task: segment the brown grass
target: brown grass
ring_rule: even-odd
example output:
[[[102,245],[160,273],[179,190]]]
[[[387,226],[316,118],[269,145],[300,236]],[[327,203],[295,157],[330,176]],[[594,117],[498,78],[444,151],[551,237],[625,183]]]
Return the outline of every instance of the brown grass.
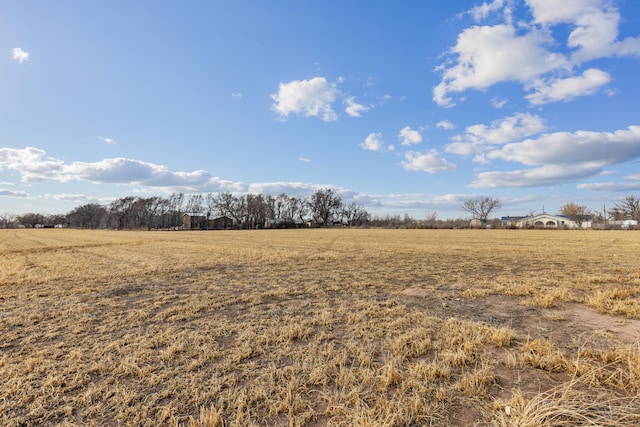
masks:
[[[201,232],[130,232],[58,230],[0,230],[0,425],[37,425],[244,426],[251,425],[384,426],[405,425],[638,425],[640,382],[640,340],[635,328],[640,317],[640,234],[632,232],[562,232],[509,230],[366,230],[335,229]],[[562,310],[576,305],[595,319],[590,324]]]

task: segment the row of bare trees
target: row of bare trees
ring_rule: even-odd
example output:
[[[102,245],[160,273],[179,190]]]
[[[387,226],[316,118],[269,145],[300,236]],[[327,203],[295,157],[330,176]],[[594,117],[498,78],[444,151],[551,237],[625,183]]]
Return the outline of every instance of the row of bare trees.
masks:
[[[290,196],[283,193],[275,197],[270,195],[254,194],[236,195],[228,192],[213,194],[191,194],[175,193],[168,197],[139,197],[129,196],[117,199],[107,205],[91,203],[81,205],[64,215],[23,214],[19,216],[7,215],[0,217],[0,227],[7,228],[16,224],[29,228],[46,227],[61,225],[78,228],[149,229],[176,229],[182,227],[182,217],[185,212],[205,214],[210,217],[225,216],[231,218],[237,228],[294,227],[311,222],[318,226],[329,226],[337,223],[352,226],[363,226],[370,218],[368,212],[354,202],[347,204],[343,203],[341,196],[333,189],[320,189],[308,197]]]
[[[336,223],[345,225],[399,228],[467,228],[470,221],[463,219],[438,219],[436,212],[428,213],[424,219],[416,219],[406,214],[402,217],[398,215],[373,217],[361,206],[354,202],[345,204],[339,194],[331,189],[321,189],[307,197],[287,195],[283,193],[277,196],[255,194],[235,195],[229,192],[213,194],[191,194],[175,193],[168,197],[136,197],[130,196],[117,199],[109,204],[88,203],[77,207],[64,215],[48,215],[29,213],[22,215],[0,214],[0,229],[21,226],[30,228],[62,225],[80,228],[149,229],[176,229],[182,227],[182,215],[186,212],[197,212],[212,216],[225,216],[232,219],[237,228],[260,228],[268,224],[272,227],[295,227],[311,222],[319,226],[328,226]],[[635,220],[640,222],[640,197],[629,195],[616,202],[608,212],[592,210],[585,205],[570,202],[562,206],[559,213],[565,215],[580,224],[587,219],[598,222],[613,220]],[[463,211],[496,227],[500,226],[500,220],[490,220],[489,216],[502,206],[500,200],[487,197],[466,200],[461,207]]]

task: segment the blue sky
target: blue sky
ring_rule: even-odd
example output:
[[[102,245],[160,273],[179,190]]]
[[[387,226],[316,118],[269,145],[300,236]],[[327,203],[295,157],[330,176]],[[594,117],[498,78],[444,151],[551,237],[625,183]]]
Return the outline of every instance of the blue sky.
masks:
[[[640,2],[604,0],[384,1],[380,0],[300,1],[128,1],[94,2],[65,0],[61,2],[30,1],[6,2],[0,15],[0,212],[64,213],[83,203],[108,203],[118,197],[220,192],[307,195],[321,188],[337,189],[345,202],[355,201],[375,215],[407,213],[418,219],[435,210],[441,219],[464,217],[459,205],[468,198],[490,195],[503,201],[498,215],[516,215],[545,210],[551,213],[571,201],[599,210],[640,189]]]

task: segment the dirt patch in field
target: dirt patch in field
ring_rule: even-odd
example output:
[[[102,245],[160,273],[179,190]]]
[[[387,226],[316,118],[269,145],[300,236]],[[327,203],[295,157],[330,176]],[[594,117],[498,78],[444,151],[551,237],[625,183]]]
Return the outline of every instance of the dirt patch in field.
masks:
[[[467,298],[460,296],[454,291],[450,289],[443,295],[447,290],[439,288],[433,290],[418,287],[405,289],[399,296],[399,301],[408,306],[417,308],[439,318],[457,318],[485,323],[494,326],[504,326],[515,330],[523,338],[543,338],[551,340],[560,346],[569,349],[574,349],[584,342],[594,339],[631,343],[640,339],[640,320],[599,313],[590,307],[577,303],[562,303],[555,307],[549,308],[536,307],[523,304],[524,298],[504,295],[490,295],[485,297]]]

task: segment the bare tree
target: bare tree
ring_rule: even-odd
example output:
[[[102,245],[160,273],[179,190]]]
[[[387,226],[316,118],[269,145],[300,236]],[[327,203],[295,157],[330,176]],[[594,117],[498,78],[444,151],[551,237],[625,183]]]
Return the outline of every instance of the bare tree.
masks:
[[[319,224],[323,226],[327,226],[331,224],[336,216],[342,211],[342,198],[332,189],[320,189],[310,196],[308,203],[308,205],[314,220]]]
[[[35,213],[27,213],[20,215],[15,219],[26,228],[34,228],[38,225],[43,225],[45,222],[45,217],[43,214]]]
[[[1,215],[0,216],[0,228],[10,228],[14,222],[16,217],[14,214],[8,213],[6,212]]]
[[[231,192],[225,192],[217,194],[212,202],[212,205],[220,216],[225,216],[234,220],[234,224],[242,224],[245,217],[245,203],[244,198],[235,197]]]
[[[640,221],[640,197],[630,195],[615,203],[615,207],[611,209],[610,213],[613,219],[619,220],[623,220],[630,219]]]
[[[484,197],[473,199],[469,199],[464,201],[461,207],[462,210],[472,214],[474,219],[479,219],[483,221],[486,221],[491,213],[497,209],[501,208],[501,203],[499,199],[496,198]]]
[[[580,228],[584,221],[592,216],[592,211],[584,205],[580,205],[573,202],[569,202],[560,208],[560,214],[567,216],[571,220],[577,223]]]
[[[437,224],[438,220],[438,213],[435,211],[426,214],[424,223],[426,228],[435,228]]]
[[[89,203],[77,207],[67,214],[67,220],[70,226],[74,227],[94,229],[104,225],[106,221],[108,213],[107,209],[102,205],[95,203]]]
[[[170,227],[178,227],[182,225],[182,220],[184,197],[184,193],[174,193],[169,197],[169,202]]]
[[[348,226],[359,226],[365,224],[369,219],[369,214],[363,207],[356,204],[356,202],[351,202],[349,205],[345,206],[342,212],[342,216],[346,221]]]
[[[188,212],[197,213],[203,213],[205,205],[204,204],[204,197],[200,194],[190,194],[187,200],[186,208]]]

